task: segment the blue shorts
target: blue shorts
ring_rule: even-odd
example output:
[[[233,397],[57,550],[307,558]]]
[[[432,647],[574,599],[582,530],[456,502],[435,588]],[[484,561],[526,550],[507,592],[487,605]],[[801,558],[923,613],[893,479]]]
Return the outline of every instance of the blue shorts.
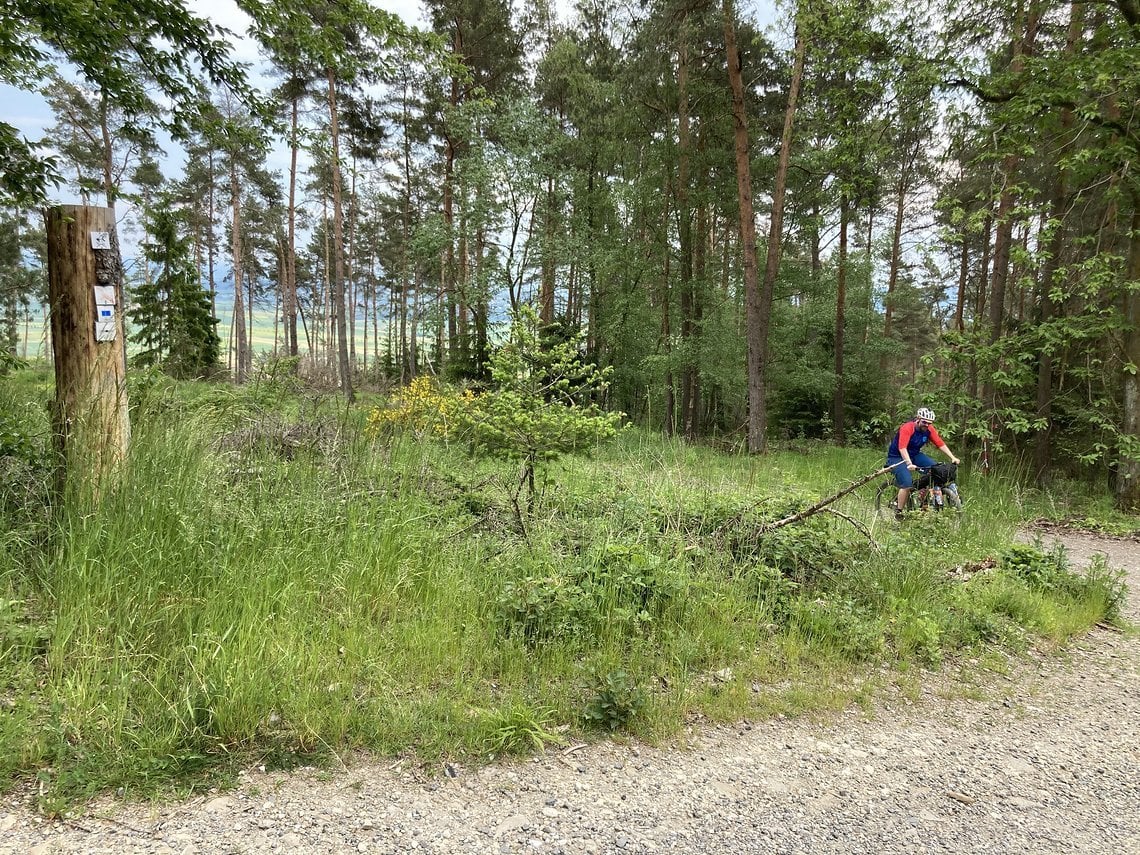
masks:
[[[890,466],[898,465],[892,470],[898,487],[904,489],[911,489],[913,485],[913,474],[906,466],[901,457],[888,456],[885,465]],[[911,463],[923,468],[928,468],[935,465],[936,461],[923,453],[911,454]]]

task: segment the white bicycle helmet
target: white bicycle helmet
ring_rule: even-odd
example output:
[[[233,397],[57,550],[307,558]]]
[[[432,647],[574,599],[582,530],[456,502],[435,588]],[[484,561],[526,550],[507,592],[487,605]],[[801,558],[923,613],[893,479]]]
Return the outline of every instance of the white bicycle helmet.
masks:
[[[933,423],[936,419],[935,414],[930,408],[925,407],[921,407],[917,409],[915,416],[916,419],[921,419],[927,422]]]

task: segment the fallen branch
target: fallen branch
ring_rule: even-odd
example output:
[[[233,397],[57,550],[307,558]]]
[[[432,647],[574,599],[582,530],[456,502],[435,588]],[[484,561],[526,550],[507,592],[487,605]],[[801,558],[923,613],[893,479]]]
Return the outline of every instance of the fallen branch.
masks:
[[[823,512],[832,514],[845,520],[854,527],[869,540],[873,547],[878,548],[878,544],[873,538],[868,528],[861,522],[855,519],[850,516],[832,508],[823,508]]]
[[[892,466],[886,466],[852,483],[837,493],[816,503],[808,508],[777,521],[760,527],[759,534],[763,534],[809,517],[823,510],[829,505],[876,478],[888,473],[896,466],[903,464],[901,462]]]

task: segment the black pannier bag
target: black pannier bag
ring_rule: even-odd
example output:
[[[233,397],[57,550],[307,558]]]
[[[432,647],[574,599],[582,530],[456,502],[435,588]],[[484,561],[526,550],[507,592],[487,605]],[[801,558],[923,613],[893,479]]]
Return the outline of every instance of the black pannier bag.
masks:
[[[957,465],[950,463],[937,463],[919,477],[915,484],[915,488],[923,489],[932,485],[942,487],[956,480]]]

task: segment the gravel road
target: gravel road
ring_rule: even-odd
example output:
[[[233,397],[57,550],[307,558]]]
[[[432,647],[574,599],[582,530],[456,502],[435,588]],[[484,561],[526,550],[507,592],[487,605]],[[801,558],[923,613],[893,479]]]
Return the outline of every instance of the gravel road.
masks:
[[[976,699],[947,697],[945,676],[932,675],[917,698],[889,698],[872,710],[852,709],[821,721],[783,720],[695,730],[684,748],[607,743],[479,769],[452,768],[429,780],[414,770],[362,761],[338,772],[246,773],[236,789],[176,804],[100,806],[73,822],[49,822],[28,809],[18,794],[0,802],[0,853],[164,853],[176,855],[219,853],[566,853],[675,853],[739,855],[763,853],[1140,853],[1140,638],[1098,628],[1060,655],[1029,657],[1006,676],[993,676]],[[1060,536],[1077,562],[1100,550],[1128,573],[1130,590],[1140,593],[1140,543],[1048,532],[1045,543]],[[1136,594],[1127,607],[1128,620],[1140,622]]]

